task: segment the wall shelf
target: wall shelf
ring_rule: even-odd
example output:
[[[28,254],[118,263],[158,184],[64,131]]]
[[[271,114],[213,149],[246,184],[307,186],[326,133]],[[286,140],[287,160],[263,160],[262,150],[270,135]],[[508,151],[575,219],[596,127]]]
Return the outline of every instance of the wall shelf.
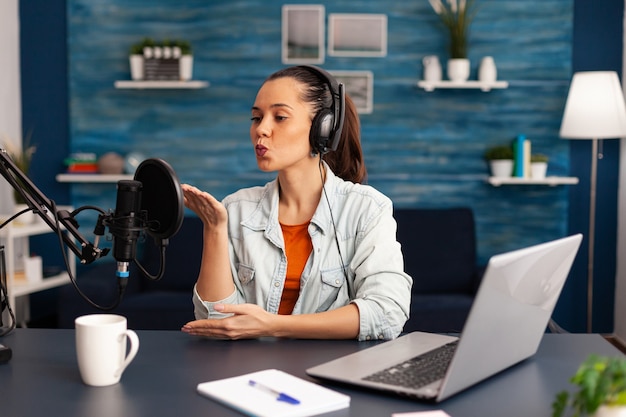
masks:
[[[484,92],[488,92],[492,89],[504,89],[508,88],[508,82],[504,81],[485,82],[479,81],[467,81],[463,82],[449,81],[444,80],[440,81],[426,81],[422,80],[417,83],[418,87],[422,88],[427,92],[431,92],[437,89],[479,89]]]
[[[209,82],[196,80],[186,81],[158,81],[156,80],[150,81],[117,80],[114,84],[116,89],[200,89],[209,87]]]
[[[570,185],[577,184],[580,180],[576,177],[566,177],[548,176],[542,179],[538,179],[515,177],[488,177],[487,182],[493,186],[508,185],[547,185],[551,186],[562,185]]]
[[[127,175],[96,174],[58,174],[56,177],[56,181],[64,183],[112,183],[117,182],[120,180],[131,180],[135,177],[129,174]]]

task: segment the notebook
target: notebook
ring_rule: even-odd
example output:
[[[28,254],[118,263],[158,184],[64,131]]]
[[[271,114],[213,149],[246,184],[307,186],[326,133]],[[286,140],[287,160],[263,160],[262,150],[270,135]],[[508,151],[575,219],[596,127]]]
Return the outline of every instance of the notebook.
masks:
[[[491,257],[463,329],[458,337],[454,336],[421,332],[413,332],[395,339],[313,367],[306,370],[308,375],[324,380],[338,382],[401,395],[421,400],[439,402],[535,354],[538,348],[581,242],[582,234],[570,236]],[[452,353],[450,361],[443,369],[442,376],[436,380],[421,386],[415,382],[416,378],[411,378],[401,386],[387,382],[388,377],[370,377],[380,371],[387,370],[386,374],[403,374],[405,370],[415,366],[408,359],[424,354],[428,355],[450,343]]]
[[[247,415],[263,417],[300,417],[311,416],[349,407],[350,397],[319,385],[276,369],[265,370],[229,378],[206,382],[198,384],[197,391],[203,395],[223,403]]]

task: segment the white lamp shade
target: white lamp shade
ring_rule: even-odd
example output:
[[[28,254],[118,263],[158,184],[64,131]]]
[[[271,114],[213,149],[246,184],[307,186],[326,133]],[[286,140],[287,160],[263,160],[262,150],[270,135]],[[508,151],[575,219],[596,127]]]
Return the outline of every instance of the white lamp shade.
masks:
[[[560,131],[560,137],[571,139],[605,139],[626,137],[626,107],[620,82],[616,72],[612,71],[594,71],[592,72],[579,72],[574,74],[567,99]]]

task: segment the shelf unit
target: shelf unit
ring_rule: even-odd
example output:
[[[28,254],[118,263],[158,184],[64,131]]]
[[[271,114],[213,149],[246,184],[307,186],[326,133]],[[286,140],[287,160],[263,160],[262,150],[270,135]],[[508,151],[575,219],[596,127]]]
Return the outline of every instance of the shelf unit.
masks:
[[[546,185],[550,186],[565,185],[573,185],[578,183],[580,180],[576,177],[568,177],[548,176],[542,179],[538,179],[515,177],[488,177],[487,182],[493,186],[510,185]]]
[[[209,87],[209,82],[196,80],[186,81],[165,81],[149,80],[143,81],[123,80],[119,80],[114,83],[115,88],[120,89],[201,89]]]
[[[422,80],[417,83],[418,87],[422,88],[427,92],[431,92],[437,89],[479,89],[484,92],[488,92],[492,89],[504,89],[508,88],[508,82],[506,81],[482,82],[484,81],[468,81],[462,82],[441,80],[443,81],[428,81]]]
[[[135,176],[128,174],[113,175],[111,174],[57,174],[56,179],[58,182],[67,183],[115,183],[121,180],[132,180]]]
[[[6,249],[5,251],[7,278],[8,301],[16,315],[16,321],[19,323],[25,323],[29,318],[29,305],[27,296],[18,311],[17,306],[16,299],[37,292],[61,286],[70,283],[68,272],[62,272],[57,275],[41,279],[36,281],[30,280],[26,277],[18,282],[16,280],[16,268],[14,256],[16,252],[16,244],[22,244],[22,254],[29,254],[29,237],[42,234],[53,233],[52,229],[38,216],[32,224],[23,224],[16,222],[9,223],[6,227],[0,230],[0,236]],[[70,262],[70,271],[75,277],[76,273],[75,255],[68,247],[67,251]],[[62,209],[70,211],[74,209],[68,206],[58,206],[59,211]]]

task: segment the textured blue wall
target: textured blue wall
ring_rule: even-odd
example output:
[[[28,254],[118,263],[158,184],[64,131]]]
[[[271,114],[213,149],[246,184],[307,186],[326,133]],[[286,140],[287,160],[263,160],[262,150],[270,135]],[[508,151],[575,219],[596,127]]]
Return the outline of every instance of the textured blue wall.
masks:
[[[472,206],[477,218],[480,261],[498,252],[566,235],[568,202],[566,186],[554,187],[537,186],[493,187],[486,185],[487,167],[481,156],[487,146],[510,141],[520,132],[532,139],[534,149],[551,156],[549,175],[569,175],[568,143],[557,137],[571,72],[572,0],[479,1],[480,8],[472,25],[470,53],[473,79],[481,56],[494,55],[500,78],[509,82],[511,88],[484,93],[478,90],[439,90],[428,93],[415,87],[422,73],[421,58],[436,53],[444,63],[446,39],[427,0],[409,2],[401,0],[382,2],[342,0],[325,3],[326,13],[386,13],[388,17],[388,56],[384,58],[327,57],[323,66],[329,70],[371,70],[374,75],[374,112],[362,116],[362,137],[370,183],[391,197],[397,206]],[[193,183],[220,198],[241,187],[262,183],[271,177],[258,171],[248,137],[249,109],[264,77],[281,67],[281,1],[203,0],[170,1],[68,0],[68,37],[70,81],[70,146],[72,151],[121,152],[138,151],[149,157],[162,157],[171,163],[183,182]],[[113,81],[129,78],[127,47],[144,37],[190,39],[194,49],[194,79],[209,80],[211,88],[200,90],[114,90]],[[107,208],[114,204],[113,185],[73,185],[73,205],[95,204]]]

